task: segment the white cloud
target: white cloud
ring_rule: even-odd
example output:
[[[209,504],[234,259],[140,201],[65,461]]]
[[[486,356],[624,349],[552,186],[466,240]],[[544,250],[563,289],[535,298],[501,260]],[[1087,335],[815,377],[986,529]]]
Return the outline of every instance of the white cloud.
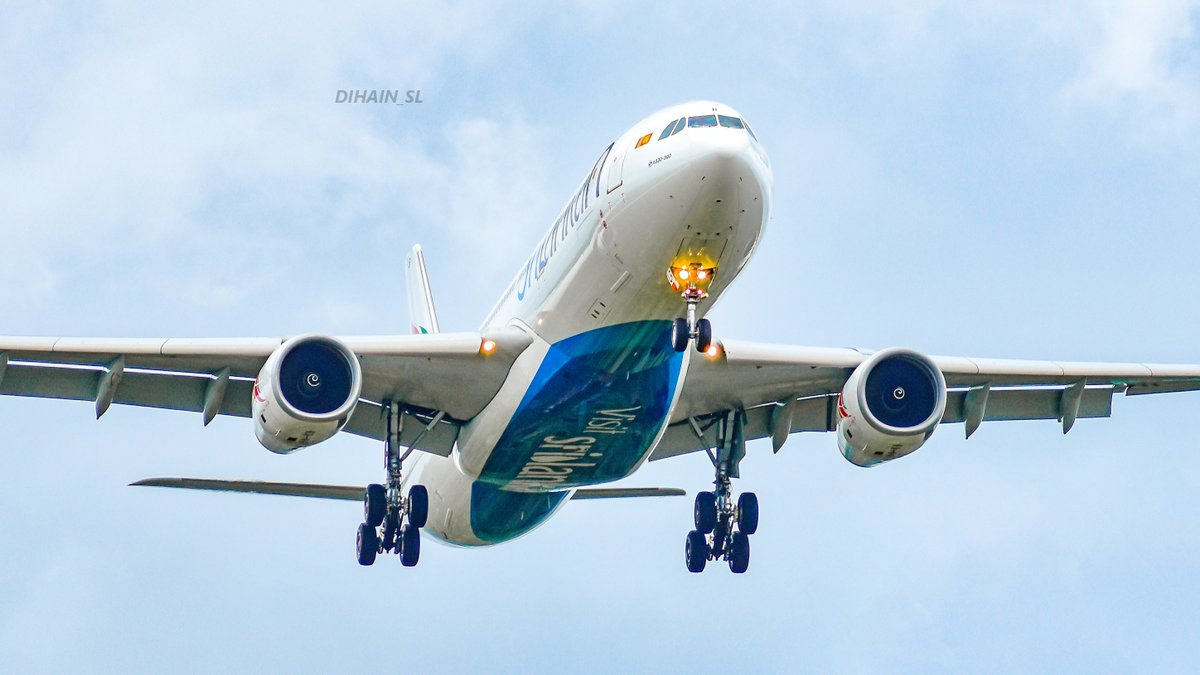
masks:
[[[1166,133],[1194,130],[1200,121],[1200,48],[1196,40],[1196,25],[1200,4],[1194,0],[1110,0],[1089,2],[1075,35],[1083,63],[1083,71],[1078,80],[1066,88],[1069,99],[1095,103],[1111,109],[1123,109],[1151,132]]]
[[[0,133],[0,202],[6,206],[0,229],[10,253],[0,268],[0,297],[10,308],[35,305],[68,278],[85,278],[97,269],[118,270],[125,280],[154,272],[155,285],[207,306],[239,300],[236,281],[275,278],[316,247],[326,250],[358,238],[371,223],[411,219],[414,212],[436,227],[445,219],[451,235],[479,250],[505,245],[503,231],[523,217],[501,178],[528,169],[535,139],[521,119],[421,122],[415,112],[334,104],[336,89],[430,87],[451,62],[489,59],[521,22],[517,12],[452,4],[414,9],[385,5],[370,11],[330,12],[299,9],[285,14],[236,6],[188,13],[149,8],[134,22],[121,7],[104,6],[85,18],[41,8],[5,23],[23,30],[0,32],[0,75],[14,95],[0,110],[14,113]],[[430,130],[444,129],[454,151],[447,161],[426,141]],[[53,58],[40,46],[50,41],[65,47]],[[438,195],[449,219],[438,214],[429,197]],[[179,263],[178,249],[188,250],[195,263]],[[503,227],[471,228],[472,218],[487,223]],[[480,229],[498,233],[481,238]]]

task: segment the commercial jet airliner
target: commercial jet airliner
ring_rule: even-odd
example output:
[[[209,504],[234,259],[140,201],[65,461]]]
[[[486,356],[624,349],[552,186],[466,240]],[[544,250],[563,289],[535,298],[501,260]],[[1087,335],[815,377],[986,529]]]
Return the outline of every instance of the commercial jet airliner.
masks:
[[[418,563],[422,532],[455,546],[483,546],[506,542],[529,532],[574,499],[681,495],[681,489],[597,487],[632,475],[644,462],[705,451],[714,466],[713,489],[699,492],[684,549],[687,570],[700,573],[709,561],[725,560],[734,573],[745,573],[760,509],[757,497],[733,491],[748,440],[768,437],[777,452],[793,432],[833,432],[843,457],[857,466],[871,467],[915,452],[941,424],[963,424],[968,439],[986,421],[1056,419],[1067,433],[1079,419],[1110,416],[1112,396],[1199,390],[1200,366],[1032,361],[933,356],[900,347],[877,351],[761,344],[718,338],[705,315],[751,259],[769,219],[773,169],[747,119],[726,105],[701,101],[671,107],[643,119],[605,148],[477,332],[440,333],[421,248],[415,246],[406,262],[411,335],[348,338],[310,334],[286,338],[218,339],[0,338],[0,394],[94,401],[97,417],[115,403],[199,412],[205,425],[219,415],[250,417],[259,442],[274,453],[289,453],[327,440],[342,431],[383,442],[385,472],[380,484],[349,486],[190,478],[151,478],[134,484],[363,501],[365,514],[355,540],[358,563],[370,566],[379,554],[394,553],[406,567]]]

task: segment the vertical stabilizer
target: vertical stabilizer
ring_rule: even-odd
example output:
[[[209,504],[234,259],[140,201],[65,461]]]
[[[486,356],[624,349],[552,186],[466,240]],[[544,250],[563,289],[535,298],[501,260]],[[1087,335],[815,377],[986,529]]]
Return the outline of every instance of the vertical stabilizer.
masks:
[[[438,333],[439,329],[432,295],[429,284],[423,253],[420,245],[415,245],[407,256],[405,265],[410,323],[411,332],[415,334]]]

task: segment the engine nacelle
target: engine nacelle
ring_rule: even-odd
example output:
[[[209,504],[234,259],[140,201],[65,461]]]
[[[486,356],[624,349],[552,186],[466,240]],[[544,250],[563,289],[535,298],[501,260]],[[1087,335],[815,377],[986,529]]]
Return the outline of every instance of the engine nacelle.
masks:
[[[907,455],[920,447],[928,439],[942,419],[946,407],[947,391],[943,374],[927,356],[908,349],[892,348],[875,353],[860,364],[846,382],[838,402],[838,442],[843,455],[853,464],[866,467]]]
[[[342,342],[332,337],[305,335],[289,339],[269,357],[257,378],[254,386],[252,407],[257,438],[263,446],[274,452],[283,454],[327,440],[343,428],[350,418],[357,403],[362,387],[361,367],[357,356]]]

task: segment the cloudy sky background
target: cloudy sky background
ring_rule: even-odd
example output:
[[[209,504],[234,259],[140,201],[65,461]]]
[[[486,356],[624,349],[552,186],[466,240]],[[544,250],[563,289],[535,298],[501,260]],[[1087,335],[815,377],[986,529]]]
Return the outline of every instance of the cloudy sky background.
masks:
[[[673,3],[369,4],[344,12],[313,6],[169,8],[121,3],[3,5],[0,27],[0,303],[6,335],[239,336],[405,332],[401,260],[412,242],[424,244],[443,329],[473,329],[601,151],[620,132],[653,110],[697,97],[725,101],[748,117],[774,160],[776,208],[760,253],[712,315],[718,336],[809,345],[912,346],[932,353],[1027,358],[1199,362],[1200,3],[1181,0],[962,3],[925,1],[760,5]],[[0,400],[0,663],[17,670],[615,670],[751,669],[874,670],[1187,670],[1199,660],[1200,470],[1194,427],[1200,395],[1115,400],[1115,419],[1083,422],[1065,439],[1055,423],[986,424],[969,443],[947,426],[913,457],[866,472],[842,460],[830,435],[794,436],[779,456],[755,443],[738,488],[758,491],[764,509],[748,575],[686,573],[681,555],[691,499],[572,505],[531,537],[481,552],[427,546],[416,570],[387,559],[365,570],[352,560],[357,504],[127,489],[137,477],[175,475],[362,483],[378,479],[380,448],[360,438],[339,438],[288,458],[262,450],[245,420],[222,419],[203,430],[198,416],[115,407],[97,423],[90,403]],[[712,477],[706,459],[695,456],[649,466],[629,483],[702,489]],[[336,105],[337,89],[422,89],[421,106]]]

